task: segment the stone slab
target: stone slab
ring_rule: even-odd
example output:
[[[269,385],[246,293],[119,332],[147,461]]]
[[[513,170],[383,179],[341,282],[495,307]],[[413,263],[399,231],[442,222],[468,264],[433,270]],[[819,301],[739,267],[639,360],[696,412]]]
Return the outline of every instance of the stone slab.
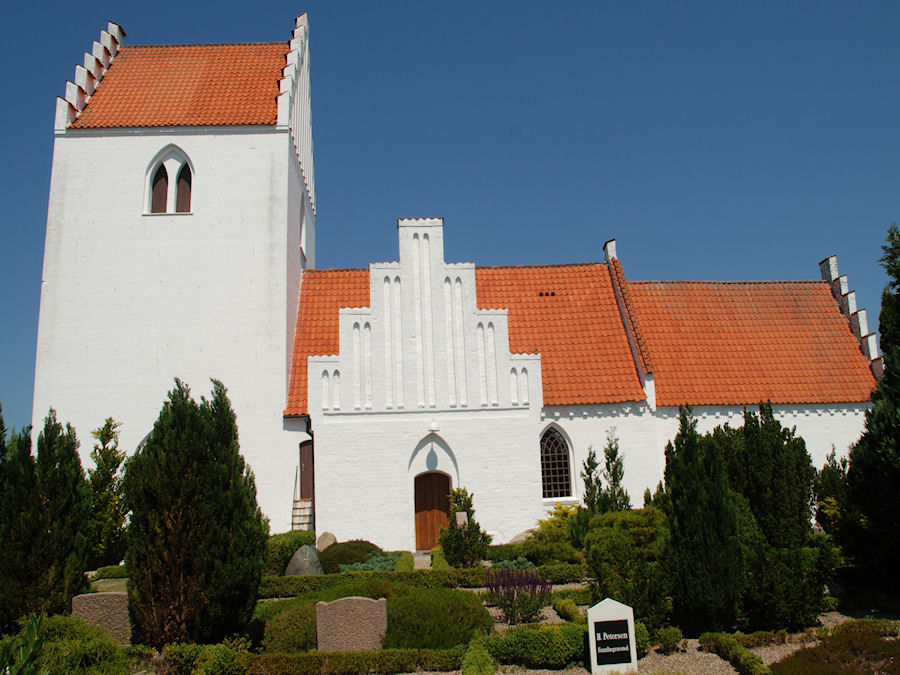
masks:
[[[316,548],[310,545],[305,545],[296,550],[285,569],[285,576],[289,576],[315,574],[325,574],[319,560]]]
[[[320,652],[353,651],[380,649],[387,627],[387,600],[383,598],[377,600],[360,597],[347,597],[328,603],[319,601],[316,606],[317,634],[317,647]]]
[[[319,552],[323,551],[330,546],[338,542],[337,541],[336,537],[333,533],[326,531],[321,534],[318,538],[316,542],[316,547]]]
[[[131,627],[128,609],[128,602],[127,593],[121,592],[100,592],[73,596],[72,601],[72,615],[80,617],[103,629],[118,643],[122,645],[130,645],[131,637]]]

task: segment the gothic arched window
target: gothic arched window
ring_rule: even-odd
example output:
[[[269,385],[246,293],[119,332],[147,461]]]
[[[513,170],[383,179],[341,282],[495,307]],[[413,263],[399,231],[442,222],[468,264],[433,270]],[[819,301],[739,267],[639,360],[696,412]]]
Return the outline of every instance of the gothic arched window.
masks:
[[[151,204],[150,213],[165,213],[167,209],[168,175],[164,164],[160,164],[152,179],[151,198]]]
[[[571,496],[571,486],[569,452],[568,444],[558,429],[551,427],[542,435],[540,446],[543,498],[562,498]]]
[[[146,185],[144,213],[151,214],[191,214],[194,167],[188,157],[178,146],[168,145],[159,152],[149,164],[146,176]]]
[[[191,185],[192,181],[190,167],[185,163],[178,174],[176,192],[176,212],[181,213],[190,212],[191,200]]]

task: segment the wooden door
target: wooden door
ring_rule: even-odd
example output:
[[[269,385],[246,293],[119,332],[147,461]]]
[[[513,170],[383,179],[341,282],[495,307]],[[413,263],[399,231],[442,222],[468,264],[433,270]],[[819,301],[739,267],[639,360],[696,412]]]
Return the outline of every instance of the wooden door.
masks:
[[[310,440],[300,443],[300,499],[314,499],[314,465],[313,442]]]
[[[449,523],[449,505],[450,479],[446,474],[435,472],[428,472],[416,476],[414,481],[415,499],[416,550],[429,550],[438,544],[441,527],[446,528]]]

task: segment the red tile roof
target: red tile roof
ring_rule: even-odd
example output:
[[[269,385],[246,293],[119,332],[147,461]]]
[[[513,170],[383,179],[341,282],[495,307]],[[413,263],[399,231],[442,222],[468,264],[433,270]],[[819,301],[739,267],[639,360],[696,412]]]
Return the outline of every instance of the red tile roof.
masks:
[[[277,97],[289,47],[287,42],[273,43],[133,46],[121,47],[84,109],[70,127],[75,128],[188,126],[273,125],[277,120]]]
[[[307,270],[303,272],[294,346],[291,375],[285,415],[307,414],[307,384],[308,380],[307,361],[309,356],[333,355],[339,353],[339,309],[347,307],[365,307],[369,305],[369,273],[367,269],[324,269],[320,270]]]
[[[770,400],[774,403],[811,403],[867,401],[875,380],[860,349],[826,282],[734,282],[629,282],[631,297],[653,360],[657,405],[704,404],[744,405]]]
[[[626,320],[639,346],[639,359],[654,373],[657,405],[702,404],[741,405],[767,400],[778,403],[865,402],[875,383],[867,363],[826,282],[627,282],[618,260],[610,266],[604,263],[524,267],[476,267],[476,287],[478,308],[507,308],[510,350],[515,353],[541,353],[544,405],[589,404],[645,400],[613,289],[613,280],[625,289]],[[338,309],[369,306],[369,275],[366,269],[304,271],[286,415],[307,413],[307,356],[339,353]]]
[[[478,308],[508,308],[510,351],[514,353],[540,353],[544,405],[583,404],[645,400],[645,395],[639,380],[616,302],[608,268],[605,263],[554,266],[476,268],[476,287]]]

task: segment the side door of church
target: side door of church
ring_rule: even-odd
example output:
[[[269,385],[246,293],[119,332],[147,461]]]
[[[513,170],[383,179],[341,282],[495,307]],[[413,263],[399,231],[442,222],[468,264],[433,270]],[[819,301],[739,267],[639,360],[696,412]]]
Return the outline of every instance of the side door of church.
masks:
[[[415,499],[416,550],[429,550],[438,544],[441,527],[446,528],[449,523],[449,506],[450,478],[446,474],[438,472],[428,472],[416,476],[414,481]]]

